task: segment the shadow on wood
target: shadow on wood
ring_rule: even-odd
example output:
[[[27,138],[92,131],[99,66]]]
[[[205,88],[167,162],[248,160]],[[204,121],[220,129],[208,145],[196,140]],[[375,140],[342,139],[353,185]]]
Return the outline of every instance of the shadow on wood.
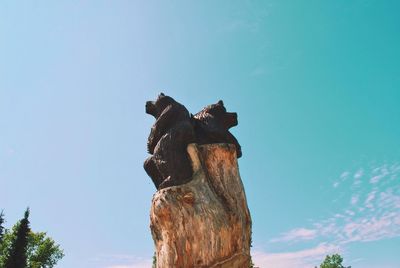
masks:
[[[193,179],[185,184],[166,188],[156,192],[153,197],[151,211],[151,230],[156,249],[157,268],[164,268],[168,267],[181,268],[199,267],[242,268],[250,268],[251,219],[242,182],[239,174],[235,146],[230,144],[213,144],[203,145],[189,144],[187,149],[192,162],[193,172]]]

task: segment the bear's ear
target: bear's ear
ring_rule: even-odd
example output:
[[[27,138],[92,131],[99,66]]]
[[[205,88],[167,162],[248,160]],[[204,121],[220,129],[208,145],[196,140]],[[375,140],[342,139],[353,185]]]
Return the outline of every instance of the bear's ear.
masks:
[[[222,100],[220,100],[219,99],[218,104],[223,106],[224,104]]]
[[[163,92],[162,91],[159,95],[159,97],[164,97],[165,96]]]

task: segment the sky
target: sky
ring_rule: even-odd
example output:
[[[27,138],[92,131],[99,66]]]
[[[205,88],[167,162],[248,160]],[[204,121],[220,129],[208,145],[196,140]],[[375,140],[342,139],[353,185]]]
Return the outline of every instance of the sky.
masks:
[[[31,226],[34,231],[45,231],[65,250],[65,256],[58,264],[58,268],[150,268],[154,248],[149,227],[149,210],[155,189],[142,167],[146,156],[146,140],[154,119],[144,112],[145,101],[156,99],[159,91],[171,96],[194,113],[222,98],[228,111],[238,112],[239,125],[231,130],[242,145],[243,156],[238,161],[253,221],[253,261],[260,267],[285,268],[304,268],[319,265],[327,254],[340,253],[344,258],[344,264],[364,268],[400,268],[400,245],[400,31],[399,2],[366,0],[310,1],[267,0],[263,1],[72,1],[0,1],[0,209],[4,209],[8,228],[22,217],[27,206],[31,209]]]

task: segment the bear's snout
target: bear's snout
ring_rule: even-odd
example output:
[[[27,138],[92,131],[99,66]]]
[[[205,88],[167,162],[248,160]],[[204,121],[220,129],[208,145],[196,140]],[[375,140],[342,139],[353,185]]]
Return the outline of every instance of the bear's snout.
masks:
[[[157,115],[157,111],[156,107],[155,102],[151,101],[147,101],[145,106],[146,112],[146,113],[154,116],[155,118]]]
[[[228,113],[227,111],[226,115],[227,121],[227,125],[228,129],[230,128],[238,125],[237,114],[238,113]]]

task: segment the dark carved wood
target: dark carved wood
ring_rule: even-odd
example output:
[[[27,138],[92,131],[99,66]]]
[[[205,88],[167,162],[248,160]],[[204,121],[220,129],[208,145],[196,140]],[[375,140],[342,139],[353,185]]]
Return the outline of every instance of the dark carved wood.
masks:
[[[146,104],[146,113],[154,116],[156,121],[151,130],[148,140],[147,148],[149,153],[152,154],[144,163],[144,168],[153,181],[157,189],[161,189],[169,186],[178,185],[188,182],[192,175],[192,167],[186,149],[188,144],[195,142],[195,137],[190,115],[186,108],[181,104],[177,102],[172,98],[161,93],[158,97],[156,101],[148,101]]]
[[[225,143],[234,144],[236,148],[237,157],[240,158],[242,156],[241,147],[237,140],[229,131],[230,128],[237,126],[238,122],[236,113],[227,112],[222,99],[215,104],[208,105],[199,112],[192,117],[194,127],[196,136],[196,143],[200,144]]]
[[[238,124],[236,113],[231,113],[227,112],[222,101],[205,107],[202,111],[192,116],[184,106],[176,101],[172,98],[161,93],[158,97],[156,101],[148,101],[146,104],[146,113],[155,117],[156,121],[152,127],[147,144],[147,150],[151,155],[144,163],[144,169],[151,178],[157,189],[184,184],[191,180],[193,172],[189,157],[186,150],[189,143],[194,143],[202,144],[219,143],[228,143],[236,145],[237,158],[242,155],[241,148],[237,140],[229,131],[230,128]]]

